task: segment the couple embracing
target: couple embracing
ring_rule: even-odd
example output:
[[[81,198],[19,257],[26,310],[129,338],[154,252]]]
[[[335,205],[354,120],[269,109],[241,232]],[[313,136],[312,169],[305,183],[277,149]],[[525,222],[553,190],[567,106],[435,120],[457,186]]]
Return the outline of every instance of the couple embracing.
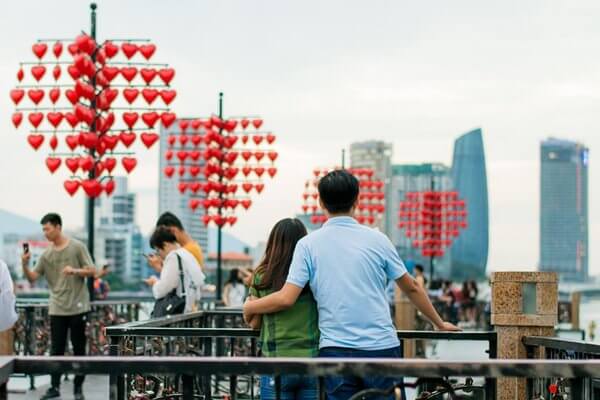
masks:
[[[346,171],[337,169],[321,179],[318,186],[321,206],[329,218],[322,228],[308,235],[302,223],[296,219],[285,219],[277,223],[270,234],[263,260],[255,271],[250,297],[244,305],[244,318],[254,329],[261,329],[261,350],[264,357],[395,358],[400,356],[400,345],[391,317],[385,291],[388,280],[393,280],[414,304],[433,324],[439,330],[458,331],[456,326],[442,320],[432,305],[427,294],[407,272],[393,245],[385,235],[373,229],[361,225],[352,217],[358,201],[359,187],[357,179]],[[325,382],[328,399],[345,400],[357,392],[367,388],[388,389],[396,383],[393,378],[326,377]],[[283,376],[281,381],[282,399],[313,399],[317,397],[317,380],[298,376]],[[264,376],[261,380],[261,399],[275,399],[274,378]]]

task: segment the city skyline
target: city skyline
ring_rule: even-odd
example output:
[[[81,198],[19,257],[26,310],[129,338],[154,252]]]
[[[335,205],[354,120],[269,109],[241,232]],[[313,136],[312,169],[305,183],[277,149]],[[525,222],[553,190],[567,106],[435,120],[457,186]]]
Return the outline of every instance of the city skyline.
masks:
[[[179,92],[174,108],[180,116],[206,114],[216,110],[215,95],[221,90],[225,92],[229,116],[249,112],[263,114],[279,137],[279,174],[253,207],[230,231],[251,244],[264,239],[275,220],[299,211],[301,185],[314,165],[338,165],[341,147],[351,142],[375,139],[393,143],[396,150],[393,163],[421,163],[435,161],[451,164],[449,148],[458,134],[478,125],[485,130],[490,204],[490,269],[536,268],[539,260],[539,173],[538,146],[543,137],[554,135],[585,143],[593,150],[600,142],[594,132],[600,127],[596,117],[599,58],[588,51],[600,40],[600,30],[591,27],[600,15],[600,7],[590,2],[566,5],[558,2],[483,5],[473,1],[430,7],[420,3],[409,5],[375,1],[367,9],[357,2],[306,3],[295,5],[266,1],[257,6],[235,1],[225,4],[180,3],[190,11],[184,15],[163,4],[133,1],[124,5],[113,2],[99,2],[99,37],[151,36],[177,71],[174,84]],[[62,212],[68,227],[82,226],[82,198],[69,199],[60,185],[65,175],[49,175],[43,164],[44,154],[33,152],[10,124],[10,115],[5,112],[0,120],[6,151],[0,165],[5,174],[1,207],[36,220],[48,210]],[[2,93],[9,92],[18,64],[38,36],[69,37],[88,26],[87,4],[70,0],[56,4],[26,1],[7,9],[0,19],[15,34],[1,39],[3,51],[0,72],[7,78],[0,83]],[[129,182],[139,200],[138,220],[145,235],[154,224],[158,207],[158,147],[143,155]],[[221,28],[216,22],[225,19],[238,26],[253,25],[253,29],[242,37],[224,29],[218,44],[208,38]],[[598,191],[590,184],[590,244],[600,233],[600,221],[594,220],[599,210],[593,200]],[[0,109],[11,110],[9,96],[1,96]],[[599,274],[600,266],[594,267],[593,248],[590,255],[590,273]],[[302,36],[305,17],[312,20],[312,29]],[[211,17],[196,25],[185,22],[202,15]],[[593,161],[590,165],[590,183],[596,171]],[[22,20],[40,28],[33,33]],[[318,6],[318,16],[311,10]],[[45,15],[55,15],[50,22]],[[166,19],[176,24],[162,24]]]

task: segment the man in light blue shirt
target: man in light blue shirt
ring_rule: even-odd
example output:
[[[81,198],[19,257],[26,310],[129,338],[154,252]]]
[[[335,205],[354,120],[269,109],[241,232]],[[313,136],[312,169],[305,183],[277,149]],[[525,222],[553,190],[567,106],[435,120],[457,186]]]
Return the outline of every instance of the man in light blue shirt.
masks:
[[[319,181],[319,191],[321,206],[329,218],[322,228],[306,236],[297,243],[286,284],[281,290],[263,298],[246,302],[244,309],[245,318],[249,320],[253,315],[277,312],[292,306],[308,283],[319,308],[320,357],[400,357],[399,343],[389,310],[386,294],[386,282],[392,279],[423,314],[440,330],[459,330],[455,326],[442,320],[432,305],[426,293],[407,272],[393,245],[385,235],[373,229],[360,225],[352,216],[358,203],[359,185],[357,179],[345,170],[340,170],[329,173]],[[325,382],[329,399],[343,400],[366,388],[378,388],[387,389],[394,385],[394,380],[383,377],[367,379],[347,377],[328,377]]]

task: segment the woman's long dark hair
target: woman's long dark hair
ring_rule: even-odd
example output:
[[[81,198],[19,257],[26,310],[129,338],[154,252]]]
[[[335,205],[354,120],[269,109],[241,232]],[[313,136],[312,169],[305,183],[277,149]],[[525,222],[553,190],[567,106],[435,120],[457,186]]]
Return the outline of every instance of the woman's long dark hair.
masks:
[[[306,228],[299,219],[286,218],[277,222],[270,233],[266,247],[265,253],[260,264],[255,270],[255,274],[261,274],[262,276],[258,284],[253,285],[256,290],[266,290],[268,289],[276,291],[281,289],[285,283],[289,270],[295,248],[298,241],[307,234]]]

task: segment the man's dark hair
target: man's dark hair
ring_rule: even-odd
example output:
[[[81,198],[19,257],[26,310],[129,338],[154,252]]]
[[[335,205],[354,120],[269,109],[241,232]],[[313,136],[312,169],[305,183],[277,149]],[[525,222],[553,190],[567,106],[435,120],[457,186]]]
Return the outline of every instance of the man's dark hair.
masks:
[[[336,170],[329,173],[320,179],[318,186],[319,196],[328,212],[333,214],[349,212],[355,203],[359,193],[359,183],[356,177],[345,170]]]
[[[160,226],[155,229],[150,239],[150,244],[151,248],[156,249],[163,249],[166,242],[167,243],[177,243],[175,236],[168,227],[164,226]]]
[[[62,220],[59,214],[55,213],[49,213],[45,215],[44,215],[40,222],[41,225],[44,225],[48,223],[52,224],[54,226],[61,226],[62,228]]]
[[[424,273],[424,267],[420,264],[416,264],[414,268],[416,270],[417,270],[422,273],[423,271]]]
[[[156,224],[157,227],[161,226],[178,228],[179,230],[184,231],[183,225],[177,216],[170,212],[164,212],[159,218]]]

